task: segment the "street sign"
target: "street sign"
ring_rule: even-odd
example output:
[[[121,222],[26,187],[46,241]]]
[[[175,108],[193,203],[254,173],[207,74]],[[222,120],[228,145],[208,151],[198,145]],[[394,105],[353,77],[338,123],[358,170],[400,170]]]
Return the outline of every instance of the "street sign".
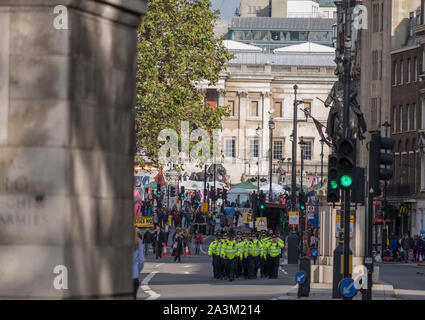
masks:
[[[425,236],[425,230],[420,230],[420,235],[423,239]]]
[[[339,284],[339,290],[341,294],[345,297],[349,297],[350,298],[355,296],[357,292],[354,281],[353,279],[345,278],[344,280],[343,278]]]
[[[311,212],[315,212],[315,207],[313,206],[308,206],[308,211]]]
[[[336,220],[335,237],[338,238],[339,238],[339,234],[341,227],[341,214],[339,210],[338,209],[336,216]],[[350,219],[350,239],[352,239],[354,230],[354,217],[353,213],[355,212],[351,212]]]
[[[304,272],[302,271],[301,271],[297,273],[295,279],[296,277],[296,282],[299,284],[303,284],[306,280],[306,276]]]
[[[318,251],[315,249],[313,249],[311,253],[313,257],[319,256],[318,255]]]
[[[257,231],[267,230],[267,218],[263,217],[258,217],[260,218],[256,218],[256,227]]]
[[[289,212],[289,219],[288,224],[291,225],[299,225],[299,212],[291,212],[293,211]]]
[[[203,213],[207,213],[208,211],[208,203],[204,202],[201,204],[201,212]]]

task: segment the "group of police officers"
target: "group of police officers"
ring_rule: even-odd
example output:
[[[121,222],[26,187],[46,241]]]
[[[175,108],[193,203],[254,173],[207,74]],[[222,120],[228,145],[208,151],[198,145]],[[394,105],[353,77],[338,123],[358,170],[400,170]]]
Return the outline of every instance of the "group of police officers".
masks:
[[[267,234],[264,230],[261,234],[243,234],[239,230],[235,238],[233,234],[224,232],[223,236],[219,233],[215,234],[216,238],[210,245],[208,251],[208,255],[213,258],[213,271],[215,279],[223,279],[232,281],[236,278],[255,279],[257,278],[258,269],[260,269],[261,278],[265,277],[274,278],[278,278],[279,261],[284,245],[284,241],[274,234]]]

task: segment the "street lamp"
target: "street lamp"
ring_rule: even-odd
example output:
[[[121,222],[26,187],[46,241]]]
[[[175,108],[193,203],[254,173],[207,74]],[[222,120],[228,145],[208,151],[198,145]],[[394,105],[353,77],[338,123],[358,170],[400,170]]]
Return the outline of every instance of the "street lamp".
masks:
[[[272,155],[273,149],[273,144],[272,146],[273,140],[273,129],[275,129],[275,124],[272,117],[269,121],[270,136],[270,140],[269,153],[270,157],[269,162],[269,177],[270,181],[269,196],[269,202],[272,202],[272,167],[273,153]]]
[[[382,240],[382,244],[381,255],[383,258],[383,254],[384,248],[386,245],[386,240],[388,236],[388,230],[384,235],[385,223],[386,219],[388,219],[387,212],[387,182],[385,179],[384,184],[384,217],[385,221],[384,222],[384,226],[382,232],[382,236],[383,236]],[[391,127],[390,123],[386,120],[384,124],[381,125],[384,127],[385,127],[385,136],[388,137],[388,128]]]
[[[259,182],[260,178],[259,161],[260,156],[259,149],[257,153],[258,158],[257,165],[257,192],[259,195]],[[259,125],[256,130],[256,134],[258,137],[258,143],[259,145],[260,137],[262,134],[262,129]]]

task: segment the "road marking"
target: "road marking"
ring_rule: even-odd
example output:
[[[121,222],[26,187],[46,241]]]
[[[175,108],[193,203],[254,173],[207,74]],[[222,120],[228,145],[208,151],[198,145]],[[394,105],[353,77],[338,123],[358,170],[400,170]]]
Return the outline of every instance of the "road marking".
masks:
[[[278,269],[286,275],[289,274],[282,268]]]
[[[192,267],[192,265],[185,265],[187,266],[183,266],[186,268]]]
[[[164,264],[165,263],[162,263],[155,265],[155,269],[156,268]]]
[[[187,271],[183,272],[186,274],[189,274],[189,272]]]
[[[160,271],[153,271],[143,279],[143,280],[140,287],[145,293],[149,295],[149,297],[145,299],[148,300],[154,300],[160,297],[160,294],[157,293],[151,289],[148,285],[149,281]],[[158,264],[161,265],[163,264]]]

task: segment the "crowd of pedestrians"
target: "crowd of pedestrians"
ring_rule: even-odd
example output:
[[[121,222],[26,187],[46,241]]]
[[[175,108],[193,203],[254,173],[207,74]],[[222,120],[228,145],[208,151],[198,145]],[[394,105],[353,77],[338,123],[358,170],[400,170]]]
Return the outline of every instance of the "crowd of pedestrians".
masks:
[[[383,258],[384,261],[399,261],[407,263],[410,261],[417,263],[420,259],[420,256],[424,257],[425,242],[421,236],[415,235],[414,234],[413,238],[406,234],[403,237],[399,238],[393,233],[390,238],[389,244],[388,248],[384,251]]]

